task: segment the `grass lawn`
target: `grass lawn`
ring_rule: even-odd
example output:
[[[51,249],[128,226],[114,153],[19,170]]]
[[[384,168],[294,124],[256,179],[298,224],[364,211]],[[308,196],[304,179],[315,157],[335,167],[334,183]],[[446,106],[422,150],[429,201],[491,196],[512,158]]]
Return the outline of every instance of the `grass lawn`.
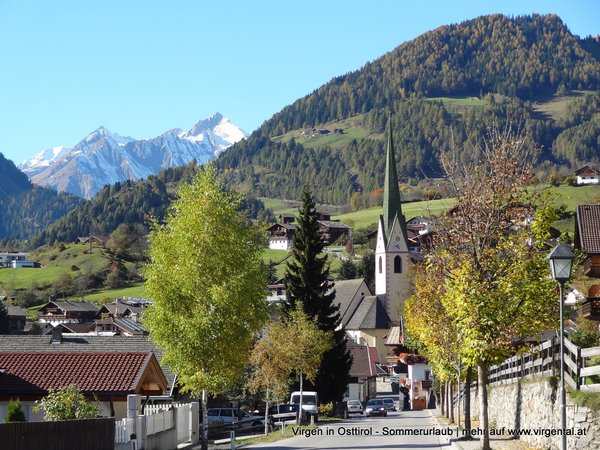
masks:
[[[145,294],[144,282],[133,286],[117,289],[108,289],[86,294],[82,296],[69,298],[72,301],[88,301],[97,303],[107,299],[111,300],[111,301],[117,298],[126,298],[130,297],[135,298],[144,298]]]
[[[437,200],[406,203],[401,205],[406,219],[409,220],[416,216],[428,216],[437,215],[451,208],[455,203],[454,199],[441,199]],[[382,207],[373,207],[337,216],[333,219],[338,219],[345,223],[351,223],[354,229],[365,228],[377,223],[379,216],[382,212]]]

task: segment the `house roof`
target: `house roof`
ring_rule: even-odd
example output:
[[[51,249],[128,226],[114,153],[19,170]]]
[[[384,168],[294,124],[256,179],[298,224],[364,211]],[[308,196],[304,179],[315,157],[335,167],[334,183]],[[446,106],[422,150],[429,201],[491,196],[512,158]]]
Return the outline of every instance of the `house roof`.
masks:
[[[585,174],[595,174],[595,175],[599,174],[600,170],[597,168],[590,165],[586,165],[576,170],[575,173],[576,175]]]
[[[348,225],[338,221],[324,220],[318,220],[317,222],[321,225],[326,227],[329,228],[345,229],[346,230],[352,228]]]
[[[600,253],[600,204],[594,204],[590,205],[578,205],[576,211],[575,247],[580,249],[586,253]]]
[[[71,336],[67,335],[62,336],[60,343],[52,343],[52,336],[20,335],[0,335],[0,352],[8,352],[12,351],[23,352],[106,352],[153,352],[160,364],[162,357],[162,351],[153,344],[149,337],[144,335],[126,336],[119,335],[115,336],[103,336],[89,335]],[[167,381],[167,390],[172,390],[175,380],[175,374],[166,366],[161,366]]]
[[[358,329],[389,329],[391,322],[389,316],[385,310],[385,307],[381,300],[374,296],[368,296],[364,297],[346,326],[347,329],[355,330]]]
[[[377,372],[376,364],[378,361],[373,360],[371,357],[372,354],[367,346],[350,343],[347,347],[352,357],[352,365],[348,374],[352,377],[364,378],[369,377],[376,376]]]
[[[403,338],[400,326],[394,326],[392,327],[391,327],[387,335],[385,345],[389,345],[394,346],[403,344]]]
[[[166,388],[166,379],[160,370],[154,372],[151,380],[144,379],[148,366],[158,363],[152,352],[0,352],[0,368],[4,370],[0,377],[0,393],[5,395],[16,394],[24,395],[28,394],[37,395],[74,384],[84,393],[125,395],[131,393],[140,393],[149,390],[144,388],[144,384],[148,382],[157,386],[151,390],[163,392]]]
[[[15,317],[26,317],[28,312],[24,309],[18,306],[11,305],[7,305],[7,308],[8,316]]]
[[[95,326],[95,322],[86,322],[82,323],[63,323],[56,325],[65,331],[63,332],[70,333],[86,333],[91,331]],[[45,334],[52,335],[53,328],[49,328]]]
[[[66,312],[68,311],[73,312],[77,311],[84,312],[92,312],[96,313],[99,309],[99,307],[92,303],[88,302],[80,302],[58,301],[50,301],[39,310],[42,310],[53,305],[61,309]]]

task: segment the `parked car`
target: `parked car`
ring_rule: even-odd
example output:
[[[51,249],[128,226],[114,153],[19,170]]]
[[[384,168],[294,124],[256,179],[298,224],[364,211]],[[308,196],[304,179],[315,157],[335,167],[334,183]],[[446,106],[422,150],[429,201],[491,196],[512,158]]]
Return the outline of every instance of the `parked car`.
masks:
[[[271,426],[279,426],[283,423],[293,423],[297,421],[299,410],[299,405],[293,404],[285,404],[281,405],[275,405],[269,408],[269,419]]]
[[[347,403],[347,408],[348,414],[357,413],[362,414],[363,412],[363,407],[362,403],[358,400],[348,400]]]
[[[393,398],[383,398],[384,405],[385,405],[387,410],[395,411],[397,410],[396,405],[396,404]]]
[[[387,416],[387,410],[384,403],[382,399],[372,399],[367,402],[365,409],[365,413],[366,417],[373,416],[371,415]]]
[[[230,424],[239,423],[239,428],[247,428],[264,425],[264,417],[256,415],[250,414],[237,408],[225,407],[227,408],[209,408],[207,413],[209,424],[214,423],[221,419],[225,425]]]

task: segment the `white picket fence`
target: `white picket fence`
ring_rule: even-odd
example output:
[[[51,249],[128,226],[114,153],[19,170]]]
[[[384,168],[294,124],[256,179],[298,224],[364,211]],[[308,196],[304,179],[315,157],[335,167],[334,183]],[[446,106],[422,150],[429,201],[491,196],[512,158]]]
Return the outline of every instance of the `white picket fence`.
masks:
[[[136,441],[136,449],[142,449],[146,447],[170,450],[180,444],[188,442],[195,442],[198,438],[197,426],[198,422],[198,403],[194,409],[191,403],[178,403],[174,404],[145,406],[144,414],[133,418],[124,418],[115,422],[115,449],[128,448],[132,441]]]

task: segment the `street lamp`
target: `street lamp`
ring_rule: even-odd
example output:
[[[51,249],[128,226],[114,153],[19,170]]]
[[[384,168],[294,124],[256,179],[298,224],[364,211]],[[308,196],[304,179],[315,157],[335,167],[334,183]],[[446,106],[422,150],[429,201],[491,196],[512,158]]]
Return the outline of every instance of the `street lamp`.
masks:
[[[548,256],[552,272],[552,278],[559,283],[560,329],[560,375],[561,397],[561,441],[561,450],[566,450],[566,398],[564,378],[564,335],[563,312],[563,294],[564,284],[571,276],[572,264],[575,257],[569,246],[562,244],[558,244]]]

